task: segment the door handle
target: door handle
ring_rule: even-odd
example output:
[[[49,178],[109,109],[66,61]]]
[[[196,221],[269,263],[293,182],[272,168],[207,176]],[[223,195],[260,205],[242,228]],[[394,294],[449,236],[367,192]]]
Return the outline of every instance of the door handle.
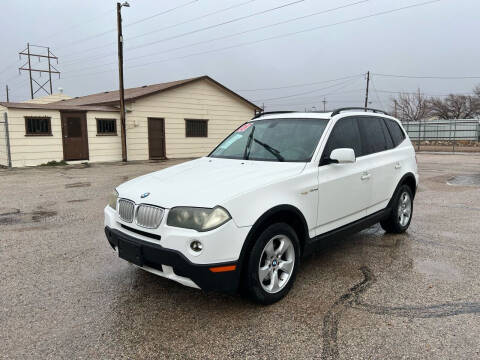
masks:
[[[395,165],[395,169],[400,169],[402,166],[398,161]]]
[[[364,173],[361,177],[362,182],[363,180],[367,180],[370,179],[371,175],[370,173]]]

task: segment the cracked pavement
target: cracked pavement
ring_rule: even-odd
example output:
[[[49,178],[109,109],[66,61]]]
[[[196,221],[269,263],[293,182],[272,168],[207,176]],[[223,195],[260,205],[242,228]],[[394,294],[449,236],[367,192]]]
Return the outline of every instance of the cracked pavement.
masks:
[[[213,293],[206,294],[145,272],[119,259],[108,245],[103,232],[103,207],[112,188],[130,178],[181,162],[176,161],[117,164],[0,170],[0,359],[271,359],[363,359],[380,358],[397,359],[480,358],[480,306],[480,236],[480,154],[463,155],[419,153],[420,186],[415,200],[412,224],[406,235],[386,235],[378,225],[332,244],[303,260],[294,288],[283,301],[268,307],[255,305],[240,297]]]

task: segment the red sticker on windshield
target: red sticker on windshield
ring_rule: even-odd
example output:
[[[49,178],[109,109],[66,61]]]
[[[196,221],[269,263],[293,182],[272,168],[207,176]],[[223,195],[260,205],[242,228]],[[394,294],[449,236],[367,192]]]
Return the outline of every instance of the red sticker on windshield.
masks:
[[[236,132],[243,132],[249,128],[252,124],[251,123],[247,123],[243,125],[238,129],[237,130]]]

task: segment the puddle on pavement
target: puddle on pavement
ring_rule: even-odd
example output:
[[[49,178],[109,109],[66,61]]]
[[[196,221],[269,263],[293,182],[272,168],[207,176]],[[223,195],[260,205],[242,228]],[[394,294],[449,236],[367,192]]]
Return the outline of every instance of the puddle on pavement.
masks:
[[[91,185],[91,183],[89,182],[75,182],[77,183],[73,183],[67,184],[66,183],[65,188],[73,188],[86,187],[90,187]]]
[[[471,174],[469,175],[459,175],[452,177],[447,180],[447,184],[449,185],[456,186],[480,186],[480,174]]]
[[[26,213],[20,211],[21,210],[15,209],[19,211],[12,213],[6,214],[0,214],[0,225],[9,225],[22,224],[37,223],[41,221],[54,216],[57,215],[57,211],[40,210],[36,210],[32,212]]]
[[[14,208],[10,208],[0,207],[0,217],[5,216],[14,215],[19,213],[20,211],[20,209]]]
[[[414,270],[428,277],[437,279],[441,280],[452,281],[456,281],[460,280],[461,276],[459,269],[454,267],[450,264],[444,262],[429,260],[414,260]]]
[[[76,199],[72,200],[68,200],[67,203],[79,203],[88,201],[91,199]]]

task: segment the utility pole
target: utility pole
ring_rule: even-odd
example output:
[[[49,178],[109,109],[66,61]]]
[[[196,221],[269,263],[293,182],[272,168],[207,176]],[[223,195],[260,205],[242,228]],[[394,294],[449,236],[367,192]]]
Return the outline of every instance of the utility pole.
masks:
[[[129,7],[128,2],[121,3],[117,2],[117,22],[118,56],[119,80],[120,109],[121,131],[122,155],[122,161],[125,162],[127,161],[126,131],[126,118],[125,111],[124,90],[123,67],[123,41],[122,28],[121,7]]]
[[[365,105],[365,111],[367,110],[368,106],[369,87],[370,77],[370,71],[368,71],[366,75],[366,80],[367,80],[366,84],[366,88]]]
[[[398,103],[396,99],[394,99],[394,114],[395,118],[399,117],[397,115]]]
[[[28,65],[29,76],[31,95],[31,99],[34,99],[33,87],[32,80],[31,66],[30,55],[30,45],[31,44],[27,43],[27,47]],[[20,70],[19,71],[20,73]]]
[[[27,62],[19,68],[19,74],[22,71],[28,71],[29,75],[31,99],[34,99],[34,96],[38,91],[43,90],[49,95],[53,95],[53,90],[51,74],[58,74],[60,79],[60,73],[51,63],[51,59],[55,59],[58,65],[58,58],[51,52],[49,47],[42,46],[38,45],[31,45],[27,42],[27,47],[23,51],[19,52],[19,57],[22,58],[22,55],[27,56]],[[31,57],[38,57],[40,63],[41,58],[45,58],[48,59],[48,70],[42,69],[32,68],[31,61]],[[37,72],[41,75],[43,73],[48,73],[50,78],[42,84],[40,83],[32,77],[32,72]],[[46,54],[38,53],[31,53],[31,47],[46,49]],[[33,82],[39,87],[34,91],[34,87]],[[44,87],[49,83],[49,90]]]
[[[323,111],[326,112],[326,104],[327,102],[325,96],[322,102],[323,104]]]
[[[8,103],[9,101],[9,89],[7,84],[6,86],[6,99]]]

